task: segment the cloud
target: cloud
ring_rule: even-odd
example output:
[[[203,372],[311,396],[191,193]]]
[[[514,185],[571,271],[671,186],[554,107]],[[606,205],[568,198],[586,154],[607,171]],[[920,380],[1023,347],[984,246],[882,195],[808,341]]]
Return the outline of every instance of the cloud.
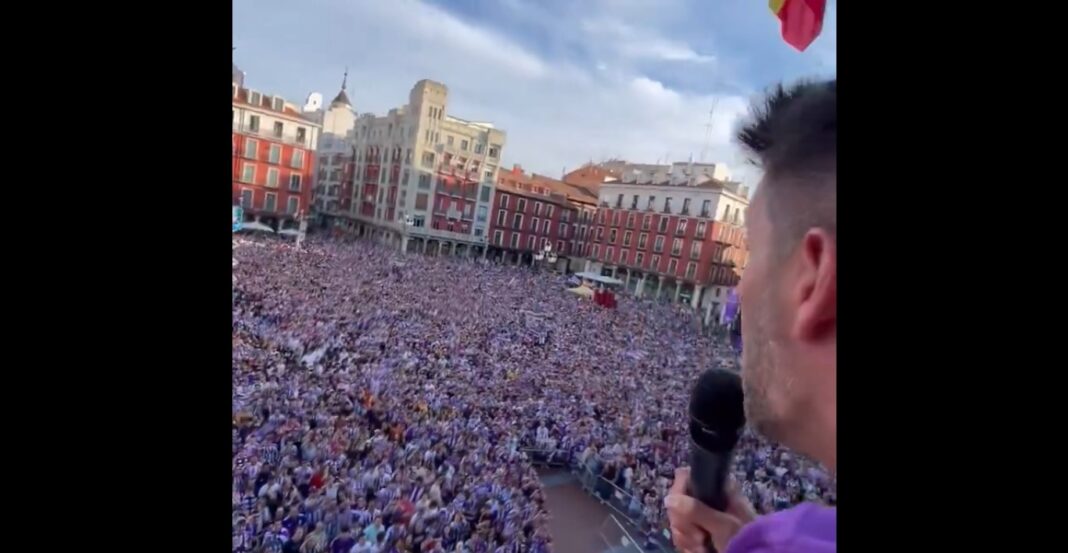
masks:
[[[588,161],[620,156],[638,162],[696,159],[727,162],[735,176],[750,175],[732,139],[733,130],[747,109],[750,93],[759,87],[724,89],[721,69],[728,52],[691,47],[663,25],[674,24],[685,10],[664,10],[665,5],[679,6],[688,0],[643,0],[572,2],[509,0],[471,7],[482,17],[459,17],[456,10],[413,0],[374,2],[343,0],[233,0],[235,61],[247,74],[248,84],[267,93],[280,93],[301,104],[306,93],[317,90],[332,98],[346,66],[350,68],[348,93],[358,111],[380,114],[406,103],[412,84],[423,78],[438,80],[450,88],[448,113],[466,119],[492,122],[507,133],[503,160],[552,177]],[[641,40],[607,40],[623,35]]]
[[[667,39],[649,30],[637,29],[617,19],[610,18],[584,20],[581,24],[582,30],[595,41],[606,45],[625,58],[637,60],[653,60],[677,62],[710,63],[716,60],[713,56],[700,54],[684,43]]]

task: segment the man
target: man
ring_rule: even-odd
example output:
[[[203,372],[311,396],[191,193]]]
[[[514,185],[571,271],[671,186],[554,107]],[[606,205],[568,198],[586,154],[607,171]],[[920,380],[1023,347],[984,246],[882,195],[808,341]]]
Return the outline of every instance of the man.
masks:
[[[743,356],[742,373],[747,421],[760,434],[817,460],[833,472],[836,466],[836,80],[776,88],[755,112],[753,121],[741,130],[738,137],[764,169],[764,177],[752,200],[746,219],[750,259],[739,289],[742,312]],[[719,513],[687,495],[688,468],[680,468],[665,502],[675,545],[686,553],[704,551],[709,538],[717,551],[726,553],[835,552],[836,510],[807,503],[760,519],[732,482],[727,511]]]

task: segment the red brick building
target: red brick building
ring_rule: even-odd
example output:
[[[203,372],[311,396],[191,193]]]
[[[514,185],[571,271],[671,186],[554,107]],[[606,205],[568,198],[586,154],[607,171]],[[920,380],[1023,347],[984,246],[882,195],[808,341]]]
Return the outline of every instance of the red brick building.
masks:
[[[489,257],[515,263],[533,263],[535,252],[545,252],[546,245],[557,257],[557,269],[566,269],[568,260],[579,255],[584,244],[580,244],[577,234],[582,208],[568,199],[564,183],[541,175],[524,173],[520,166],[514,166],[511,171],[499,173],[490,213],[488,252]]]
[[[748,203],[748,190],[738,183],[716,177],[725,174],[725,168],[708,164],[678,163],[670,166],[641,166],[638,170],[621,172],[618,181],[614,175],[600,185],[600,200],[588,253],[589,269],[620,278],[636,295],[689,301],[694,308],[704,308],[710,320],[724,308],[729,289],[736,285],[748,259],[744,237],[744,216]]]
[[[232,200],[235,205],[239,203],[243,206],[246,219],[260,221],[278,229],[295,226],[295,220],[311,206],[316,147],[321,127],[317,122],[306,119],[297,108],[280,97],[241,87],[237,82],[232,82],[232,117]]]

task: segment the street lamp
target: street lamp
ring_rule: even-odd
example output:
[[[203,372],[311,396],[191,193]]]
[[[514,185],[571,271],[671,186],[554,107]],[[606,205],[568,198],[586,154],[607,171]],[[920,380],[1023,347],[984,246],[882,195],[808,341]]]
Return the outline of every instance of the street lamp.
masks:
[[[558,257],[556,253],[552,251],[552,244],[546,243],[541,251],[536,252],[533,257],[537,261],[546,261],[549,266],[554,265],[557,261]]]

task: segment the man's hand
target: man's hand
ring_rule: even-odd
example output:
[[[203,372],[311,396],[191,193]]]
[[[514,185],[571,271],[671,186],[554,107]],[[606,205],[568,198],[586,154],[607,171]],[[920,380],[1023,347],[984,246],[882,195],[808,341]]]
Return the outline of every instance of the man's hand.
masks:
[[[718,553],[725,553],[729,542],[743,526],[756,518],[755,512],[746,498],[742,495],[736,482],[730,480],[727,485],[728,507],[726,512],[716,511],[694,498],[687,495],[691,469],[687,467],[676,468],[674,481],[665,500],[673,543],[685,553],[703,553],[707,550],[708,536]]]

